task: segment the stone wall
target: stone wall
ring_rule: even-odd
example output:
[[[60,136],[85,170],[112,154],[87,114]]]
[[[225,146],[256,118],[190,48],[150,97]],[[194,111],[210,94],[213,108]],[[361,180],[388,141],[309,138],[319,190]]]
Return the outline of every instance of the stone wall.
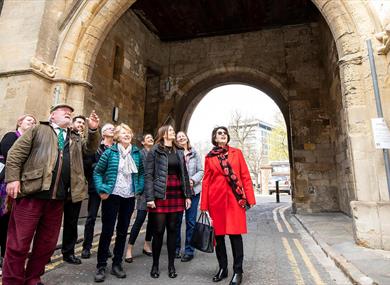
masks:
[[[349,214],[349,201],[353,197],[349,170],[346,134],[337,64],[337,55],[333,39],[328,28],[324,22],[305,24],[236,35],[222,36],[167,43],[162,43],[149,32],[131,12],[126,12],[115,25],[106,38],[98,54],[92,79],[93,89],[85,99],[85,110],[98,109],[104,122],[111,121],[112,107],[119,106],[119,121],[128,123],[140,135],[143,131],[154,132],[158,126],[176,117],[177,113],[192,111],[182,101],[189,102],[204,94],[204,90],[199,90],[199,94],[182,92],[182,88],[201,74],[220,68],[226,68],[227,76],[231,67],[247,68],[273,78],[288,90],[288,98],[280,98],[281,94],[268,94],[278,102],[286,102],[279,106],[291,120],[290,124],[292,152],[294,196],[296,209],[301,212],[335,211],[340,209]],[[123,48],[123,67],[119,80],[113,77],[116,46]],[[220,84],[241,81],[233,75],[226,81],[215,83]],[[171,87],[167,90],[165,84],[169,79]],[[255,86],[263,90],[261,81]],[[182,111],[178,106],[184,106]]]
[[[119,20],[107,36],[98,53],[92,78],[93,89],[87,95],[85,99],[85,112],[87,113],[93,109],[97,110],[101,118],[102,122],[112,122],[112,111],[114,107],[119,107],[119,118],[118,123],[122,122],[128,124],[137,135],[141,135],[143,131],[147,77],[147,72],[150,62],[154,62],[159,55],[157,51],[159,44],[159,40],[145,28],[143,24],[133,15],[131,11],[127,11]]]
[[[251,69],[254,73],[259,72],[273,78],[288,90],[287,102],[279,106],[283,110],[287,110],[290,119],[292,154],[294,169],[294,198],[296,209],[301,212],[336,211],[340,209],[338,197],[340,186],[336,178],[344,176],[341,172],[345,170],[342,166],[336,168],[336,151],[343,152],[342,142],[345,137],[342,118],[338,114],[341,110],[341,99],[334,47],[328,30],[329,37],[324,39],[318,22],[242,34],[198,39],[173,43],[163,44],[164,49],[170,49],[170,64],[164,63],[162,80],[172,77],[173,87],[170,92],[164,92],[164,101],[160,103],[160,119],[165,117],[161,112],[168,112],[174,105],[178,106],[182,100],[191,102],[181,88],[203,73],[220,68],[225,69],[227,81],[216,82],[216,85],[233,82],[240,82],[240,79],[229,75],[230,70],[237,67]],[[280,103],[286,98],[280,98],[280,94],[268,94]],[[349,212],[347,204],[343,197],[343,211]],[[256,87],[263,89],[260,79]],[[187,112],[176,108],[173,112]],[[199,90],[199,96],[203,95],[203,90]],[[323,49],[323,39],[327,43]]]
[[[332,127],[330,138],[330,143],[335,150],[335,155],[334,160],[336,167],[334,170],[336,175],[330,182],[333,187],[338,190],[337,195],[340,208],[344,213],[350,214],[350,201],[355,200],[356,198],[353,175],[353,168],[351,162],[351,155],[349,147],[349,141],[347,133],[346,115],[344,105],[347,104],[342,96],[339,72],[337,51],[333,37],[325,21],[320,21],[320,40],[323,44],[321,46],[321,61],[325,69],[325,77],[323,81],[323,87],[328,93],[329,100],[326,100],[327,108],[335,111],[330,114],[330,123]]]
[[[47,84],[46,80],[32,74],[32,75],[13,76],[12,78],[0,78],[0,107],[3,127],[0,132],[4,133],[14,129],[16,125],[16,118],[26,113],[32,114],[36,115],[38,120],[47,120],[52,100],[49,96],[50,92],[50,85]]]

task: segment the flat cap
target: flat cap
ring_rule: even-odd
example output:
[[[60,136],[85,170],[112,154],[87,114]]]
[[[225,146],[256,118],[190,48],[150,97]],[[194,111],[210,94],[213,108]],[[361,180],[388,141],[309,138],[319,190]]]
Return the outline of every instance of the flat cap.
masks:
[[[71,106],[65,103],[58,103],[60,104],[53,105],[50,109],[50,113],[51,113],[57,109],[62,107],[66,107],[70,109],[73,113],[74,109],[72,106]]]

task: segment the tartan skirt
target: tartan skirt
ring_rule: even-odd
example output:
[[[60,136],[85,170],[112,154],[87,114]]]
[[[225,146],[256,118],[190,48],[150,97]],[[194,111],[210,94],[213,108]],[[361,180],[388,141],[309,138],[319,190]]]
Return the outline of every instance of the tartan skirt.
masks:
[[[150,213],[165,213],[180,212],[184,211],[185,207],[185,198],[183,192],[181,188],[181,181],[177,175],[168,175],[167,180],[166,199],[155,199],[156,208],[148,208]]]

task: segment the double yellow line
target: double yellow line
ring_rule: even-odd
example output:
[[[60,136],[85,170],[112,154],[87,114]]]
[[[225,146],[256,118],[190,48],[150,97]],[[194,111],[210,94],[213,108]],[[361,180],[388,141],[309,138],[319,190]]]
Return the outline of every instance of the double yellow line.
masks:
[[[59,255],[54,255],[51,257],[52,261],[53,262],[51,262],[45,266],[45,272],[53,270],[59,266],[60,265],[64,263],[64,262],[62,259],[62,254],[57,254]],[[99,244],[99,240],[98,240],[94,242],[93,241],[91,249],[91,253],[96,252],[97,252],[98,244]],[[80,254],[82,251],[82,245],[80,244],[79,246],[75,248],[75,254]],[[140,232],[140,234],[144,233],[147,231],[144,229],[143,228]],[[117,235],[113,235],[112,240],[110,241],[114,241],[116,236]]]
[[[315,285],[325,285],[315,267],[312,263],[309,257],[305,251],[299,239],[293,238],[293,242],[300,255],[312,277]],[[282,237],[282,242],[290,265],[296,281],[296,284],[300,285],[304,285],[305,283],[300,270],[292,249],[288,240],[286,237]],[[279,232],[282,233],[284,232],[282,224],[279,220],[278,216],[278,212],[288,233],[295,233],[293,229],[287,220],[285,216],[285,211],[291,206],[281,206],[273,209],[273,218]]]

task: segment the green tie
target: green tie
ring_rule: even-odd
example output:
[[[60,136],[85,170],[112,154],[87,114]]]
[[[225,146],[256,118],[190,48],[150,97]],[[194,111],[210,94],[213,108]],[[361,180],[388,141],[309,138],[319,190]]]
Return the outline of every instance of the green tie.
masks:
[[[64,148],[65,143],[64,136],[63,137],[64,130],[61,128],[59,128],[58,139],[58,146],[59,150],[63,150]]]

